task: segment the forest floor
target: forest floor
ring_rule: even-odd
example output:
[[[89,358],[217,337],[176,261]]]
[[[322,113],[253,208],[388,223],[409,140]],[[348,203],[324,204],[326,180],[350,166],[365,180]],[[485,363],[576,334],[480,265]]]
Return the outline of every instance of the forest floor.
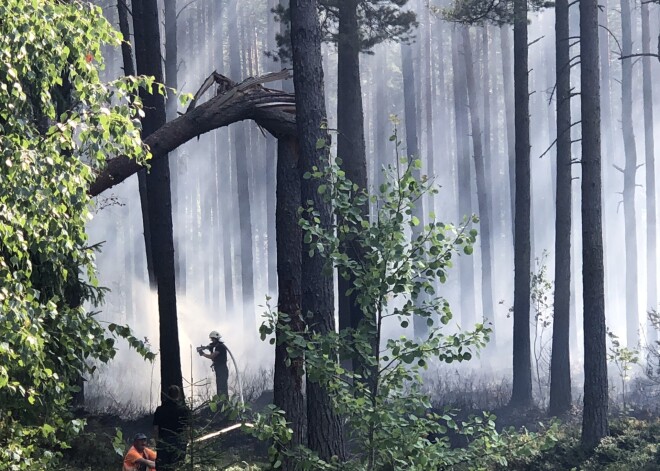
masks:
[[[576,410],[563,420],[556,433],[556,443],[551,449],[534,451],[524,456],[511,457],[505,466],[494,467],[493,470],[548,471],[560,470],[607,471],[660,471],[660,420],[647,411],[638,411],[632,414],[638,417],[612,417],[610,437],[606,438],[594,452],[588,453],[582,450],[579,444],[580,424],[580,412]],[[120,470],[122,459],[113,448],[113,438],[116,442],[117,430],[121,431],[122,440],[127,448],[131,436],[138,432],[144,432],[151,436],[152,415],[144,415],[129,419],[109,414],[87,415],[87,426],[85,434],[72,443],[72,448],[66,451],[62,470],[75,471],[116,471]],[[267,469],[267,445],[238,430],[195,447],[195,462],[200,466],[193,469],[218,470],[249,470],[253,471]],[[493,411],[497,418],[497,426],[499,430],[509,429],[534,431],[550,422],[540,409],[530,409],[523,412],[504,407]],[[207,430],[212,431],[232,423],[228,420],[214,419]],[[459,416],[467,416],[470,412],[461,412]],[[480,412],[475,409],[472,413]]]

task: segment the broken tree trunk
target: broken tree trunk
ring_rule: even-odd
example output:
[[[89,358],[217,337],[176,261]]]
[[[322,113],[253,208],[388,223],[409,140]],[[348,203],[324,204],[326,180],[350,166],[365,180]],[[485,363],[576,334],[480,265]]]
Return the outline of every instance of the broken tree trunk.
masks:
[[[199,106],[191,108],[183,115],[167,123],[143,140],[152,153],[152,162],[192,139],[208,132],[242,120],[251,119],[276,137],[293,136],[297,135],[294,111],[295,103],[293,94],[261,87],[261,83],[282,79],[282,74],[289,76],[285,71],[250,79],[238,84],[217,73],[211,74],[218,86],[218,95]],[[144,167],[140,164],[126,156],[119,156],[108,160],[107,165],[97,176],[89,191],[91,196],[95,196],[126,179]]]

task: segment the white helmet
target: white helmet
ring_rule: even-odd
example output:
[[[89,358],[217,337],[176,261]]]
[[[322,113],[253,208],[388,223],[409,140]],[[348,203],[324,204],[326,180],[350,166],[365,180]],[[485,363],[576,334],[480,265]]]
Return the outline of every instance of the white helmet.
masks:
[[[221,338],[221,336],[219,332],[214,330],[209,333],[209,338],[214,339],[220,340]]]

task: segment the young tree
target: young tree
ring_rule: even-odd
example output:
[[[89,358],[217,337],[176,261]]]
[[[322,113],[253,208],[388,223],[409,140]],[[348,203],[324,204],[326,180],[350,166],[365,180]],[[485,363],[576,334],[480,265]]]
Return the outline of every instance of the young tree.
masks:
[[[582,135],[582,212],[583,260],[583,285],[590,288],[584,290],[584,404],[581,442],[588,447],[594,447],[609,433],[608,422],[608,392],[606,330],[604,307],[604,279],[602,233],[601,185],[600,112],[598,46],[598,0],[582,0],[580,4],[581,83]]]
[[[301,202],[306,206],[310,201],[318,211],[321,227],[327,229],[331,227],[331,209],[321,196],[319,188],[324,182],[304,176],[316,169],[324,169],[329,163],[329,156],[325,145],[328,141],[328,134],[324,128],[326,119],[321,51],[321,29],[318,21],[316,0],[291,0],[291,44],[296,102],[296,125],[300,142],[301,176]],[[321,385],[307,378],[307,402],[308,444],[322,459],[329,460],[335,455],[342,462],[345,458],[343,430],[338,416],[334,410],[329,391]],[[310,330],[322,334],[335,331],[333,280],[331,275],[324,271],[324,261],[318,256],[313,256],[303,249],[301,280],[305,280],[302,290],[301,309],[308,322]]]

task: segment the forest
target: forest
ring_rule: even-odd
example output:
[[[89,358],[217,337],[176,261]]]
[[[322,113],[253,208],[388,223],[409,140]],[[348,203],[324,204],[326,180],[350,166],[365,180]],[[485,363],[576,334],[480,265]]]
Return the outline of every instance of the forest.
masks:
[[[660,132],[654,113],[660,105],[660,2],[650,0],[2,0],[0,12],[0,470],[316,470],[660,470],[660,358],[655,144]]]

